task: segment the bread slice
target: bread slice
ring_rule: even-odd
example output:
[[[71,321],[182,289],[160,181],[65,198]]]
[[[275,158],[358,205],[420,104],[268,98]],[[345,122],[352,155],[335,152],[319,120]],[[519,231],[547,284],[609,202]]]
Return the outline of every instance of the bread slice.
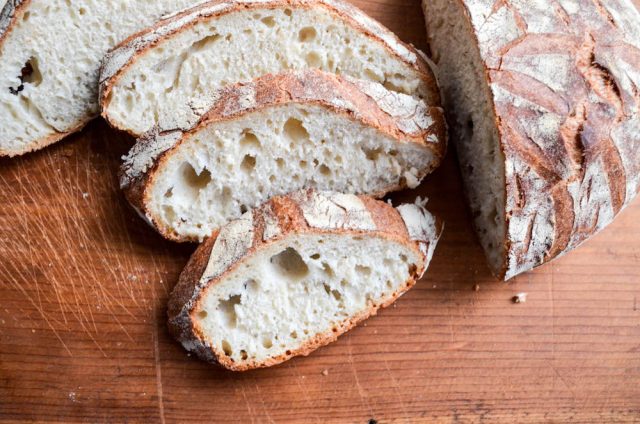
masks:
[[[277,197],[222,228],[200,246],[183,272],[169,302],[169,330],[183,346],[203,359],[235,371],[241,371],[278,364],[298,355],[305,355],[330,342],[382,308],[394,302],[421,278],[428,266],[443,227],[420,205],[403,205],[396,209],[383,202],[364,197],[324,192],[302,191],[283,197]]]
[[[390,191],[417,186],[423,177],[440,164],[445,148],[446,133],[442,109],[435,107],[427,108],[423,102],[402,94],[389,92],[379,84],[341,77],[315,70],[308,70],[265,76],[252,82],[229,86],[216,93],[213,107],[188,131],[151,132],[133,148],[123,164],[121,183],[130,202],[163,236],[178,241],[198,241],[209,235],[212,231],[273,196],[307,188],[380,196]]]
[[[0,15],[0,156],[15,156],[44,147],[81,128],[98,114],[98,79],[100,62],[106,52],[127,36],[151,24],[163,15],[194,4],[197,0],[104,0],[98,1],[76,0],[8,0]]]
[[[574,248],[610,223],[621,210],[634,199],[640,189],[640,77],[640,10],[636,2],[582,1],[537,2],[454,0],[423,0],[427,30],[434,58],[443,77],[440,81],[447,100],[447,110],[476,227],[493,272],[501,278],[508,279],[544,263]]]
[[[277,73],[292,69],[316,68],[330,72],[381,83],[389,90],[422,98],[430,105],[439,106],[439,94],[431,68],[418,51],[398,40],[396,36],[358,10],[339,0],[233,0],[208,2],[166,20],[128,39],[106,56],[101,76],[101,100],[102,114],[113,126],[137,136],[157,125],[164,128],[175,124],[176,116],[197,118],[197,113],[188,104],[229,83],[245,82],[269,73]]]

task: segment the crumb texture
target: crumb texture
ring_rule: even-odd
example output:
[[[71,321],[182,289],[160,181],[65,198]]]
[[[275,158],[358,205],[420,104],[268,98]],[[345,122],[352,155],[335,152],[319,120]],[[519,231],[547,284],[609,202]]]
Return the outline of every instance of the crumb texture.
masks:
[[[47,143],[45,139],[58,137],[81,126],[98,113],[98,78],[100,62],[105,53],[128,35],[149,25],[167,12],[190,5],[194,1],[184,0],[133,1],[117,0],[98,1],[30,0],[20,7],[21,1],[9,0],[0,15],[0,37],[4,34],[0,47],[0,144],[0,155],[14,155],[24,153]]]
[[[466,185],[480,238],[495,272],[510,278],[570,250],[607,225],[638,193],[640,182],[640,10],[634,1],[559,0],[554,3],[521,1],[424,0],[429,36],[442,76],[441,80],[449,103]]]
[[[153,173],[153,178],[146,189],[145,210],[162,231],[178,239],[200,240],[225,223],[272,197],[304,188],[311,188],[357,194],[381,194],[407,185],[415,186],[438,160],[430,149],[419,143],[401,142],[370,126],[364,125],[328,108],[311,104],[284,104],[244,115],[232,120],[215,121],[187,134],[176,147],[168,152]],[[325,219],[310,212],[309,219]],[[126,162],[147,162],[130,158]]]
[[[335,1],[315,1],[274,2],[275,8],[268,7],[268,2],[246,2],[246,7],[238,8],[238,2],[208,4],[163,23],[154,30],[118,48],[109,55],[103,70],[103,114],[116,126],[138,135],[157,125],[166,129],[175,124],[176,116],[189,118],[200,109],[195,105],[207,98],[213,90],[232,83],[249,81],[266,74],[291,70],[311,68],[376,82],[390,90],[426,99],[429,104],[437,102],[437,91],[430,85],[433,81],[427,66],[420,70],[417,55],[386,30],[351,7]],[[247,92],[247,102],[251,102],[251,93]],[[344,14],[336,13],[336,9],[343,10]]]
[[[432,259],[419,244],[424,242],[429,253],[436,246],[440,231],[434,218],[419,205],[404,205],[403,213],[382,202],[350,195],[307,190],[276,198],[222,228],[215,240],[209,239],[196,251],[173,294],[170,305],[170,328],[186,349],[193,351],[205,359],[235,370],[274,365],[297,355],[306,354],[334,340],[359,322],[395,300],[413,285]],[[405,227],[408,221],[413,229]]]
[[[353,236],[300,236],[276,243],[245,262],[222,282],[208,290],[194,313],[195,323],[208,337],[209,344],[223,355],[236,362],[249,361],[261,362],[299,349],[321,335],[340,331],[353,318],[393,297],[412,277],[410,273],[411,264],[419,260],[419,256],[402,245],[380,239],[368,238],[360,240]]]

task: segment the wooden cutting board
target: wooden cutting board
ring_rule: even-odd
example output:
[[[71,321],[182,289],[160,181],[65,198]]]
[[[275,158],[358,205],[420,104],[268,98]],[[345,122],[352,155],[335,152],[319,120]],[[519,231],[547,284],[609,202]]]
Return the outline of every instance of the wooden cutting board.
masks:
[[[109,129],[103,121],[95,121],[82,133],[44,151],[13,160],[0,159],[0,421],[123,422],[373,422],[567,422],[640,422],[640,202],[635,202],[608,229],[575,252],[507,284],[494,281],[487,271],[464,205],[455,161],[450,155],[443,167],[427,180],[419,192],[430,197],[430,208],[446,221],[446,231],[426,278],[393,306],[328,347],[275,368],[238,375],[198,362],[170,339],[165,326],[165,300],[194,247],[176,245],[162,240],[127,207],[118,189],[116,174],[120,156],[128,150],[131,140]],[[355,3],[417,47],[426,47],[419,0],[360,0]],[[519,292],[529,293],[526,304],[512,304],[511,298]],[[416,195],[407,193],[394,197],[408,199]]]

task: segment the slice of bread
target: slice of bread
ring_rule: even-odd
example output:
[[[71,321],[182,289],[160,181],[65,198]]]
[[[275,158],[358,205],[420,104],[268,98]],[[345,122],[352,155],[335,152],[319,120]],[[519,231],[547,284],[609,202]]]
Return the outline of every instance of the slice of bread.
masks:
[[[98,113],[98,78],[100,62],[106,52],[127,36],[153,23],[164,14],[195,4],[196,0],[104,0],[98,1],[76,0],[8,0],[0,14],[0,156],[15,156],[44,147],[81,128]]]
[[[236,371],[276,365],[298,355],[305,355],[330,342],[382,308],[394,302],[421,278],[428,266],[443,227],[420,205],[403,205],[396,209],[381,201],[350,195],[303,191],[283,197],[277,197],[222,228],[200,246],[183,272],[169,302],[169,328],[173,335],[187,349],[205,360]]]
[[[435,107],[427,108],[423,102],[406,95],[390,92],[379,84],[345,78],[314,70],[307,70],[265,76],[254,81],[226,87],[215,94],[213,107],[190,129],[150,133],[136,144],[123,163],[121,183],[131,204],[165,237],[178,241],[198,241],[209,235],[215,229],[274,196],[305,188],[381,196],[390,191],[417,186],[424,176],[439,165],[444,153],[446,133],[442,109]]]
[[[360,11],[338,0],[235,0],[209,2],[168,19],[128,39],[106,56],[101,75],[101,100],[102,114],[113,126],[138,136],[156,125],[167,128],[166,120],[175,123],[175,117],[192,114],[189,103],[227,84],[249,81],[263,75],[293,69],[317,68],[326,71],[381,83],[390,90],[422,98],[430,105],[439,106],[439,94],[433,73],[425,58],[412,47],[404,44],[394,35]]]

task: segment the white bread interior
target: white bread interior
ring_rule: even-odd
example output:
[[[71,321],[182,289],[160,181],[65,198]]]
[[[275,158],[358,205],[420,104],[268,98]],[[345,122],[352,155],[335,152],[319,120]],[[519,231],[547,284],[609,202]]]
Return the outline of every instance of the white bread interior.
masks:
[[[330,109],[312,104],[293,103],[268,108],[230,120],[212,123],[193,132],[162,160],[146,190],[145,204],[149,218],[177,239],[201,240],[215,229],[274,196],[288,193],[303,188],[313,188],[347,193],[380,195],[403,186],[415,187],[438,161],[430,149],[417,143],[399,141],[370,126],[366,126]]]
[[[398,292],[405,290],[416,266],[422,267],[424,259],[417,250],[405,244],[380,237],[330,234],[318,235],[305,234],[288,236],[249,258],[206,292],[192,316],[206,343],[214,350],[232,360],[238,366],[244,362],[265,363],[270,359],[289,355],[302,347],[344,331],[342,325],[395,298]]]
[[[403,61],[401,56],[393,54],[389,47],[350,24],[338,15],[317,4],[310,3],[305,7],[285,7],[242,10],[224,14],[214,19],[203,19],[184,30],[161,39],[155,46],[138,56],[115,80],[103,103],[103,114],[114,126],[138,136],[154,126],[168,129],[180,126],[175,117],[187,116],[192,112],[191,105],[202,101],[212,91],[228,84],[249,81],[266,74],[293,69],[317,68],[326,71],[380,83],[390,90],[428,99],[432,94],[425,86],[422,75],[412,66]],[[105,69],[103,73],[114,73],[114,69]],[[116,55],[111,60],[115,63],[120,63]]]
[[[0,48],[0,156],[12,156],[24,153],[51,143],[68,133],[78,129],[98,114],[98,78],[100,62],[105,53],[125,37],[151,24],[164,14],[193,4],[196,0],[104,0],[98,1],[76,0],[30,0],[26,6],[26,12],[18,15],[6,34]],[[8,14],[13,8],[13,0],[5,5],[4,13],[5,23],[9,22]]]

